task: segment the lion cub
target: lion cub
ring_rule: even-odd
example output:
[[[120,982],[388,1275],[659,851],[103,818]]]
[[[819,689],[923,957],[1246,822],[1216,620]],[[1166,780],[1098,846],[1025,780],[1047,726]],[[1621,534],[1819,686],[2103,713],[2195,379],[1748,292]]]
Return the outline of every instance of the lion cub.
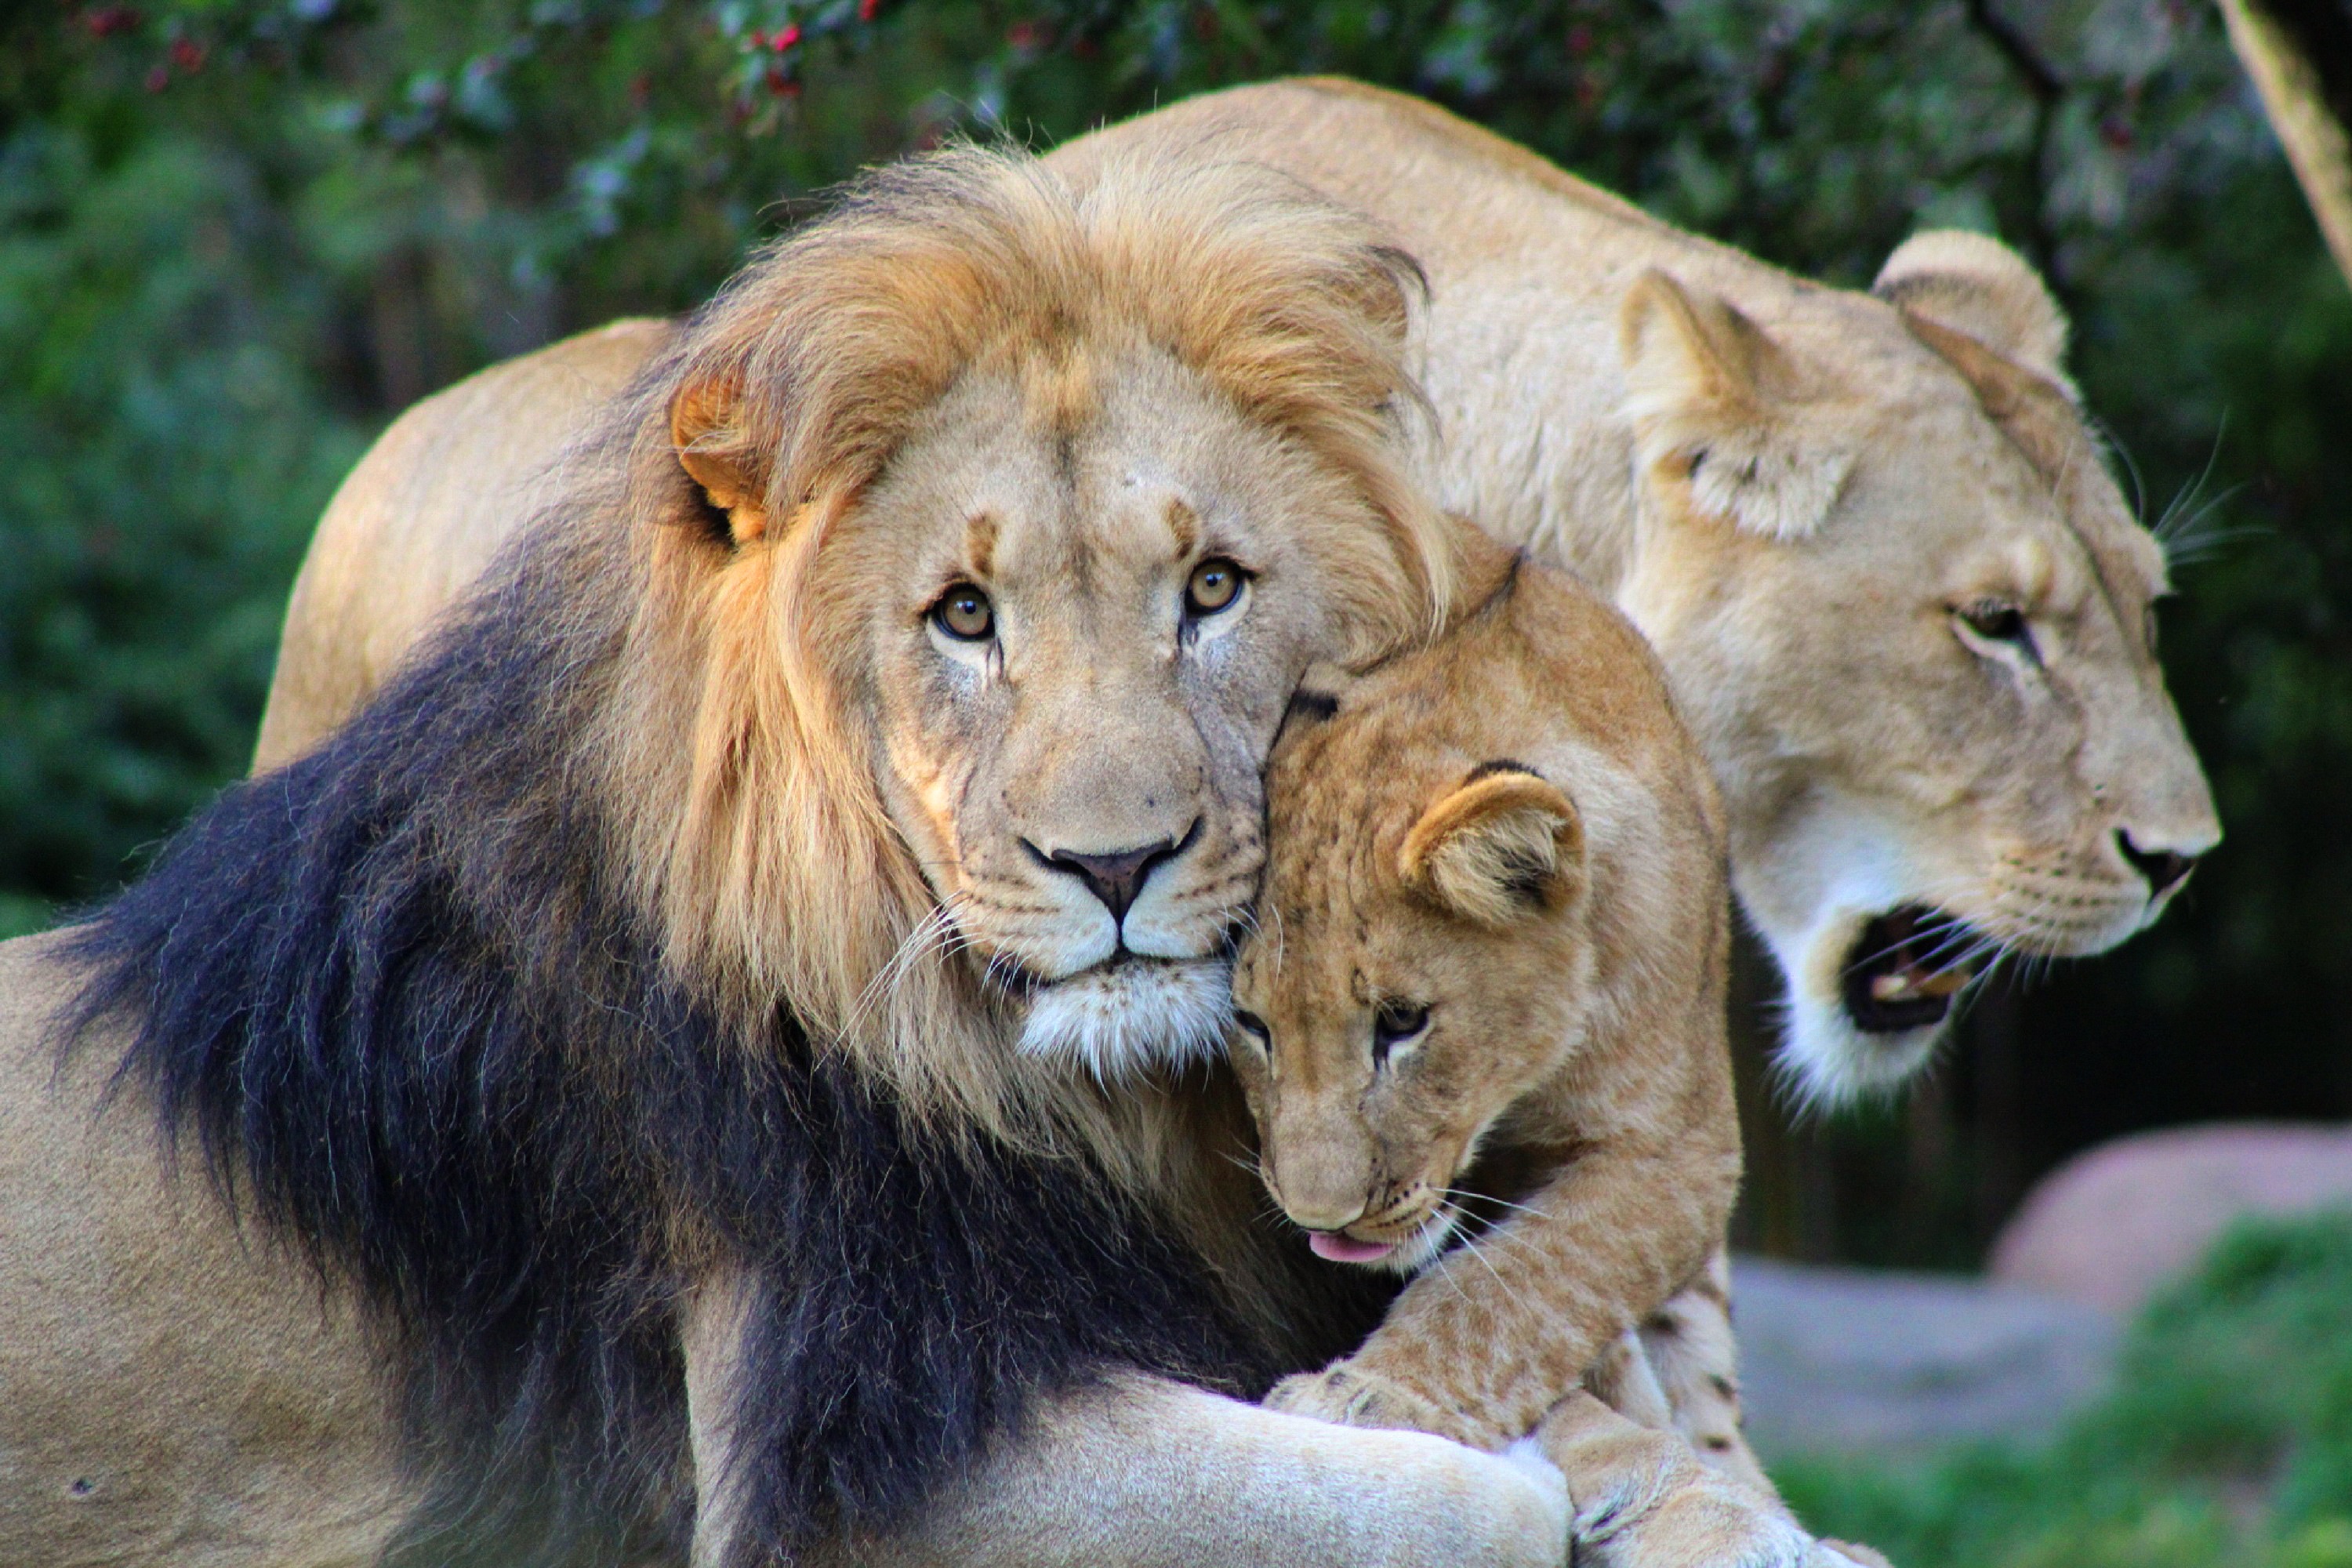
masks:
[[[1303,692],[1276,748],[1268,776],[1269,850],[1256,930],[1236,958],[1234,1061],[1258,1125],[1265,1185],[1325,1259],[1416,1275],[1356,1354],[1277,1387],[1269,1404],[1354,1425],[1416,1427],[1494,1449],[1537,1430],[1576,1497],[1652,1512],[1676,1486],[1707,1491],[1720,1507],[1673,1534],[1721,1542],[1725,1529],[1775,1537],[1759,1560],[1802,1561],[1802,1541],[1772,1498],[1701,1470],[1686,1447],[1661,1432],[1637,1432],[1580,1389],[1587,1384],[1657,1427],[1667,1412],[1621,1384],[1647,1375],[1631,1331],[1706,1270],[1724,1239],[1741,1163],[1724,1022],[1727,908],[1724,831],[1709,773],[1672,709],[1662,672],[1636,631],[1575,581],[1465,535],[1482,603],[1440,639],[1330,693]]]

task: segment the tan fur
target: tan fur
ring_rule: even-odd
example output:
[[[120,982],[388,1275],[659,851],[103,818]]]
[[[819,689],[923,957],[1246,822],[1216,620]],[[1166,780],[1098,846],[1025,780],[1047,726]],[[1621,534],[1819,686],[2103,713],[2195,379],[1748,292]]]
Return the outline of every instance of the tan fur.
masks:
[[[1490,601],[1444,637],[1334,692],[1335,716],[1295,712],[1269,770],[1269,857],[1255,932],[1237,957],[1233,1058],[1260,1126],[1261,1174],[1293,1221],[1344,1241],[1392,1249],[1363,1266],[1418,1273],[1382,1324],[1353,1355],[1276,1387],[1269,1405],[1345,1423],[1427,1430],[1494,1449],[1535,1431],[1568,1479],[1580,1547],[1613,1563],[1801,1563],[1811,1550],[1734,1433],[1738,1479],[1717,1476],[1669,1427],[1672,1416],[1637,1335],[1720,1249],[1738,1180],[1738,1136],[1724,1032],[1725,895],[1720,814],[1703,760],[1674,714],[1660,671],[1631,627],[1580,584],[1487,546],[1472,553],[1495,584]],[[1586,1385],[1620,1408],[1573,1424],[1555,1405],[1593,1401]],[[1381,1043],[1381,1012],[1425,1020],[1407,1040]]]
[[[1736,1193],[1739,1158],[1722,996],[1727,935],[1720,817],[1704,763],[1674,716],[1660,673],[1635,632],[1587,589],[1487,545],[1494,597],[1436,644],[1403,656],[1339,692],[1334,718],[1294,716],[1269,769],[1269,856],[1256,927],[1235,962],[1234,1060],[1259,1121],[1264,1179],[1294,1221],[1349,1241],[1393,1247],[1381,1267],[1424,1270],[1360,1352],[1287,1394],[1288,1406],[1388,1425],[1390,1395],[1406,1395],[1413,1424],[1491,1448],[1528,1433],[1609,1345],[1696,1274],[1720,1243]],[[1384,1006],[1424,1021],[1402,1044],[1376,1042]],[[1493,1226],[1431,1260],[1462,1222]],[[1521,1206],[1481,1210],[1482,1196]]]

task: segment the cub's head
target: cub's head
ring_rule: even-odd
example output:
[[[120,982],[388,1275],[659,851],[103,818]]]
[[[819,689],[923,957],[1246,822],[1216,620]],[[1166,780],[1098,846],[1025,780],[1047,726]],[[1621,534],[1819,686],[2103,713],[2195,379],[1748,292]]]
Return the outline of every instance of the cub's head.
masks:
[[[1979,236],[1929,233],[1896,251],[1869,297],[1795,289],[1766,321],[1655,272],[1636,284],[1622,309],[1622,342],[1643,488],[1642,547],[1621,600],[1660,652],[1726,795],[1738,895],[1783,970],[1790,999],[1785,1056],[1806,1091],[1833,1098],[1897,1082],[1926,1061],[1964,986],[1999,954],[2071,955],[2102,952],[2151,922],[2220,834],[2211,801],[2157,664],[2154,603],[2168,591],[2162,551],[2119,495],[2061,364],[2067,326],[2038,279],[2013,253]]]
[[[1593,962],[1586,913],[1588,872],[1583,817],[1566,793],[1520,762],[1464,751],[1450,649],[1412,655],[1353,688],[1337,715],[1318,721],[1307,697],[1277,748],[1267,787],[1272,844],[1256,927],[1236,958],[1231,1057],[1259,1125],[1261,1172],[1270,1191],[1324,1258],[1413,1271],[1443,1249],[1459,1216],[1458,1178],[1506,1112],[1557,1068],[1582,1037]]]
[[[667,440],[647,460],[679,475],[655,599],[689,629],[697,677],[648,686],[642,701],[697,711],[681,817],[644,829],[669,834],[659,894],[677,952],[760,1001],[779,996],[918,1104],[977,1097],[1015,1031],[1024,1049],[1109,1071],[1213,1046],[1223,1035],[1229,937],[1246,911],[1263,858],[1261,773],[1289,694],[1310,660],[1360,661],[1426,626],[1444,586],[1445,533],[1389,466],[1409,267],[1357,222],[1244,169],[1114,168],[1079,195],[1027,158],[961,150],[885,174],[752,269],[712,308],[665,373]]]

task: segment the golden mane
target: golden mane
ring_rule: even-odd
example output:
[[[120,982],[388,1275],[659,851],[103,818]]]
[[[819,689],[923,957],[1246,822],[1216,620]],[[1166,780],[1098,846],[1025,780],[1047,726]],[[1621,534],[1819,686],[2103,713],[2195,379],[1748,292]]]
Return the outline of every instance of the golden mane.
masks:
[[[1013,1057],[1006,1021],[968,963],[952,956],[933,893],[883,809],[857,709],[864,685],[856,634],[871,611],[824,563],[856,531],[844,526],[916,422],[967,373],[1006,372],[1049,408],[1080,418],[1092,380],[1139,350],[1167,354],[1338,478],[1390,546],[1365,550],[1362,516],[1336,520],[1327,541],[1310,542],[1356,656],[1366,659],[1431,626],[1450,592],[1452,542],[1394,457],[1398,422],[1419,397],[1402,363],[1413,267],[1367,223],[1255,166],[1116,165],[1078,192],[1026,155],[961,147],[887,169],[855,188],[834,214],[770,248],[697,318],[633,393],[629,507],[656,524],[634,530],[638,598],[602,736],[620,858],[677,973],[751,1029],[780,1003],[923,1122],[1019,1137],[1111,1115],[1092,1092]],[[1080,1135],[1106,1155],[1136,1128]],[[711,507],[725,510],[731,545],[714,542]],[[690,745],[679,744],[679,712],[691,711]]]

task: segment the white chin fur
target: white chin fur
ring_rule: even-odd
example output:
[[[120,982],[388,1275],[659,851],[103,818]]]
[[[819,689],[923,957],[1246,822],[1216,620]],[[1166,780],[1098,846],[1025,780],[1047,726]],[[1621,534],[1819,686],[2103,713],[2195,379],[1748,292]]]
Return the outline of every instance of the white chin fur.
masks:
[[[1800,1099],[1809,1103],[1832,1106],[1893,1092],[1928,1064],[1958,1009],[1936,1024],[1900,1032],[1866,1032],[1857,1027],[1844,1005],[1841,983],[1845,960],[1867,923],[1881,909],[1832,909],[1790,941],[1756,921],[1783,977],[1785,1003],[1778,1061]],[[1891,898],[1890,909],[1903,900]]]
[[[1826,998],[1807,994],[1790,980],[1778,1058],[1800,1097],[1809,1102],[1833,1105],[1894,1091],[1928,1064],[1953,1015],[1934,1025],[1900,1032],[1864,1032],[1855,1026],[1834,989]]]
[[[1165,961],[1130,958],[1038,988],[1033,996],[1018,1047],[1024,1053],[1079,1065],[1100,1081],[1110,1082],[1153,1067],[1180,1067],[1215,1057],[1222,1049],[1232,1006],[1229,966],[1215,960]]]

